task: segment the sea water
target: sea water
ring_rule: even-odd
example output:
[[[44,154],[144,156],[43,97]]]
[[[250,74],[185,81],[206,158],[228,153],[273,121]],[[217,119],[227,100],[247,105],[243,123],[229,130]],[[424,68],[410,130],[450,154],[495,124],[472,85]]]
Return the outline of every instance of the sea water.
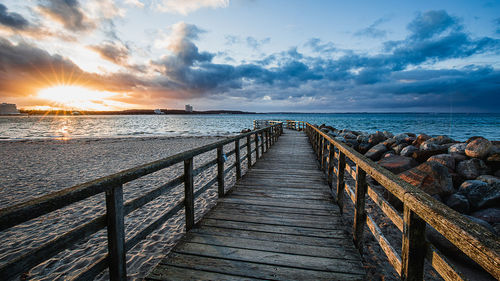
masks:
[[[472,136],[479,135],[492,140],[500,140],[500,114],[440,114],[418,113],[350,113],[328,114],[309,114],[290,113],[286,114],[228,114],[206,115],[144,115],[58,116],[34,116],[0,117],[0,139],[5,140],[28,139],[55,139],[92,138],[162,136],[220,136],[238,134],[242,129],[252,128],[255,119],[281,120],[298,120],[305,121],[315,124],[326,124],[339,129],[346,129],[369,132],[382,131],[386,130],[395,134],[404,132],[423,133],[430,135],[447,135],[454,139],[463,141]]]

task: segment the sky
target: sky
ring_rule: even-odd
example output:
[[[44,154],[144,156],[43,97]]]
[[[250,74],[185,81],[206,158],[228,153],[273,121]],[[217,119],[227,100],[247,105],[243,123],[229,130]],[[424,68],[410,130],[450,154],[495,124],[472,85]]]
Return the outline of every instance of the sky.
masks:
[[[171,108],[180,109],[189,103],[197,110],[223,109],[263,112],[500,112],[500,1],[406,1],[381,1],[205,0],[28,0],[22,1],[0,0],[0,102],[14,103],[25,109],[52,109],[105,110]]]

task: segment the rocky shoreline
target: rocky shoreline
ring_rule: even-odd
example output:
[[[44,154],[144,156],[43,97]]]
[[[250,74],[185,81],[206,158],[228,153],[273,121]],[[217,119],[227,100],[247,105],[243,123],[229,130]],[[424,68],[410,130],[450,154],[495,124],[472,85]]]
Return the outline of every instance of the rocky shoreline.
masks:
[[[324,124],[316,127],[331,137],[348,145],[409,183],[423,190],[437,200],[483,226],[496,235],[500,235],[500,141],[488,140],[479,136],[472,137],[464,142],[456,141],[444,135],[431,137],[425,134],[404,133],[395,135],[387,131],[370,133],[344,129],[340,130]],[[426,237],[445,253],[456,257],[460,255],[458,250],[433,229],[429,227]],[[398,199],[385,192],[384,196],[396,209],[401,210],[402,206]]]

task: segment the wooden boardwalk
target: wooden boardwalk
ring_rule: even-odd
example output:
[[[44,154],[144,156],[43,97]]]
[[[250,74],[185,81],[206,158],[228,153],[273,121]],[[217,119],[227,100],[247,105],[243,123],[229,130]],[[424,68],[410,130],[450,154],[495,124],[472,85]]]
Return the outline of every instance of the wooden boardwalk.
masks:
[[[274,280],[363,280],[365,273],[359,255],[352,242],[352,238],[346,234],[337,205],[333,201],[324,176],[318,168],[317,160],[305,133],[290,130],[286,130],[279,140],[247,173],[225,197],[219,200],[217,206],[208,213],[182,239],[149,275],[146,280],[255,280],[261,279]]]

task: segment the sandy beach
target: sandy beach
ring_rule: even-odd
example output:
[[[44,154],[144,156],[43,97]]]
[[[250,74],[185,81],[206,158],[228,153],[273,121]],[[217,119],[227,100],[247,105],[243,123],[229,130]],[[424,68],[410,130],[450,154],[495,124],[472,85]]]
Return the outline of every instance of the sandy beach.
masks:
[[[40,196],[142,164],[156,160],[222,139],[222,137],[175,137],[173,138],[131,138],[85,139],[39,141],[35,140],[27,141],[0,142],[0,158],[2,162],[0,169],[0,208],[11,206]],[[103,214],[105,209],[104,195],[101,194],[2,232],[0,236],[0,265],[68,231],[98,215]],[[28,272],[26,277],[41,280],[62,280],[75,276],[107,252],[106,243],[106,231],[102,230],[81,243],[64,251]],[[184,217],[182,211],[127,253],[127,273],[130,279],[141,279],[157,263],[184,231]],[[178,186],[170,192],[134,212],[125,218],[126,238],[131,237],[155,219],[183,196],[183,186]],[[171,167],[124,185],[124,201],[128,201],[170,180],[182,173],[182,164]],[[212,205],[216,196],[216,185],[215,185],[196,200],[195,206],[197,218]],[[213,178],[215,166],[195,178],[195,190]],[[194,158],[195,167],[215,158],[215,152],[209,152]],[[234,183],[234,176],[231,172],[226,178],[227,189]],[[108,276],[104,273],[97,279],[106,280]],[[232,149],[231,145],[225,145],[225,152]],[[235,161],[229,157],[228,163]]]

